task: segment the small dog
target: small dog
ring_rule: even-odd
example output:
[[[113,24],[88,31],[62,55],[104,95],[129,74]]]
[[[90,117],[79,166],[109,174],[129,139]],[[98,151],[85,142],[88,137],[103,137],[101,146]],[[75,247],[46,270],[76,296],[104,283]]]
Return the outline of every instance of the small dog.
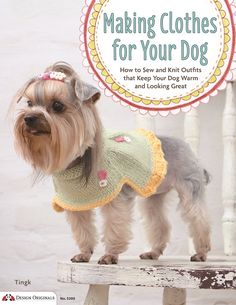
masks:
[[[54,200],[54,206],[57,211],[66,210],[67,218],[71,226],[74,238],[80,249],[80,253],[72,258],[72,262],[88,262],[92,256],[97,240],[96,229],[94,223],[94,210],[90,208],[100,204],[87,206],[77,210],[75,206],[75,201],[97,196],[104,197],[103,192],[107,192],[109,179],[107,170],[99,170],[104,156],[103,129],[94,104],[100,98],[100,92],[92,86],[82,81],[70,65],[63,62],[58,62],[51,66],[42,74],[29,80],[17,94],[13,102],[16,115],[14,126],[15,145],[18,152],[39,173],[53,175],[56,192],[61,193],[61,198]],[[190,233],[194,243],[196,254],[191,257],[191,261],[205,261],[210,247],[210,231],[204,198],[205,186],[209,181],[209,175],[199,164],[188,145],[181,140],[168,137],[160,137],[155,141],[150,133],[146,133],[159,150],[159,166],[166,166],[166,170],[157,166],[155,174],[151,179],[152,183],[157,177],[158,183],[142,193],[136,183],[127,183],[128,179],[118,178],[120,172],[110,174],[115,182],[115,190],[105,203],[101,198],[101,212],[104,218],[103,236],[102,240],[105,246],[105,254],[99,260],[99,264],[114,264],[118,262],[118,256],[126,250],[132,236],[131,229],[132,211],[134,198],[140,193],[147,197],[141,204],[147,235],[152,250],[140,255],[140,259],[158,259],[167,245],[170,235],[170,226],[165,211],[165,197],[172,188],[176,189],[180,200],[180,208],[183,218],[188,224]],[[126,164],[122,159],[125,153],[120,152],[121,160],[117,166],[124,166],[123,172],[130,169],[139,181],[149,175],[133,159]],[[129,150],[135,138],[135,134],[125,135],[119,133],[109,139],[110,150],[113,145],[122,145]],[[69,195],[73,196],[70,206],[63,203]],[[108,158],[115,155],[120,146],[115,146]],[[64,196],[63,191],[70,187],[69,193]],[[107,160],[109,166],[113,166],[113,161]],[[100,186],[94,186],[97,178]],[[84,195],[86,189],[90,190]],[[76,168],[80,169],[79,175]],[[158,169],[161,173],[158,177]],[[71,187],[68,183],[74,183]]]

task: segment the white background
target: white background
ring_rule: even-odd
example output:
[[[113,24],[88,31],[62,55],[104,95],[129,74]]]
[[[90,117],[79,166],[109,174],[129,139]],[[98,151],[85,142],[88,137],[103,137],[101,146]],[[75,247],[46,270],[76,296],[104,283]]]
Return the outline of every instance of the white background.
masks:
[[[12,97],[18,88],[30,77],[43,71],[46,66],[58,60],[65,60],[72,64],[77,70],[83,79],[96,85],[91,76],[82,65],[82,60],[78,45],[79,39],[79,27],[82,1],[76,0],[66,1],[40,0],[0,0],[0,56],[1,60],[0,81],[1,86],[0,95],[0,213],[0,290],[27,290],[54,291],[63,296],[76,296],[77,304],[81,304],[86,292],[87,287],[62,284],[56,283],[56,264],[58,260],[67,260],[77,253],[77,248],[72,239],[69,227],[66,222],[63,214],[57,214],[51,209],[50,202],[53,192],[51,181],[47,179],[31,188],[31,170],[15,153],[12,146],[12,136],[10,132],[9,124],[5,118]],[[201,141],[199,158],[212,175],[213,179],[207,190],[208,203],[212,225],[212,235],[213,241],[212,254],[222,254],[222,233],[221,229],[222,207],[221,203],[222,157],[222,139],[221,126],[225,95],[223,91],[207,105],[202,105],[199,109],[201,125]],[[111,304],[116,305],[134,304],[139,305],[161,304],[161,289],[112,287],[111,292]],[[112,102],[109,98],[102,96],[98,106],[104,126],[114,128],[133,129],[135,121],[135,116],[130,110]],[[177,200],[175,193],[170,196],[170,212],[173,226],[171,242],[165,254],[177,255],[182,254],[187,254],[187,239],[186,228],[176,212]],[[189,291],[188,305],[229,304],[236,305],[236,296],[234,292],[211,291]],[[157,117],[156,121],[158,134],[183,137],[183,126],[184,114],[165,118]],[[137,212],[135,224],[133,228],[135,237],[126,255],[138,256],[146,248],[141,228],[140,219]],[[15,279],[32,281],[32,285],[27,287],[15,285]],[[96,251],[97,256],[103,254],[101,244]],[[98,228],[102,225],[99,219]],[[61,301],[59,304],[70,304]]]

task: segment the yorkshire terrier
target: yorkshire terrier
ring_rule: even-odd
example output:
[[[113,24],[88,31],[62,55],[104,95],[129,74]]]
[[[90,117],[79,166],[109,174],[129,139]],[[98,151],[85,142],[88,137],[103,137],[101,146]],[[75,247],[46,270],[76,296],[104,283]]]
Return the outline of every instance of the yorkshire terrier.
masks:
[[[66,211],[68,221],[71,225],[73,236],[81,252],[72,258],[72,262],[89,262],[97,242],[97,236],[94,221],[94,208],[99,206],[104,220],[103,235],[102,240],[105,246],[105,253],[99,260],[99,264],[114,264],[118,262],[118,255],[126,251],[130,240],[132,236],[131,227],[133,203],[136,196],[141,194],[144,198],[140,205],[151,250],[140,255],[140,259],[158,259],[163,252],[169,240],[170,234],[170,226],[166,214],[166,204],[165,199],[168,192],[173,189],[177,191],[180,201],[179,205],[183,219],[187,222],[196,252],[191,258],[192,261],[205,261],[210,247],[210,230],[204,197],[205,193],[205,186],[209,181],[209,176],[206,170],[201,167],[190,148],[184,141],[169,137],[157,137],[147,131],[141,131],[139,137],[135,133],[112,133],[104,145],[104,132],[95,105],[100,96],[99,90],[81,80],[71,66],[63,62],[58,62],[47,68],[43,74],[32,78],[18,91],[13,101],[15,117],[14,128],[15,147],[18,153],[39,173],[53,176],[56,194],[53,204],[57,211]],[[147,151],[141,152],[135,147],[132,151],[132,146],[135,141]],[[154,157],[148,157],[148,145],[152,145]],[[154,167],[153,173],[149,173],[147,167]],[[147,162],[144,166],[140,165],[143,161]],[[127,156],[130,150],[133,156]],[[129,170],[134,177],[129,176]],[[80,207],[76,208],[79,201]]]

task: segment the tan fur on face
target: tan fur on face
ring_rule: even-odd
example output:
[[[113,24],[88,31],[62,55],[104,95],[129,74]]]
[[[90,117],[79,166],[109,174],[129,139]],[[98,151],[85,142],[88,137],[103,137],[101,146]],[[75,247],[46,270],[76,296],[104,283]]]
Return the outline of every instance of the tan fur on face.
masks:
[[[76,158],[83,156],[87,148],[92,146],[101,138],[97,135],[100,131],[100,122],[97,115],[95,107],[89,100],[84,105],[80,105],[76,99],[75,94],[73,99],[73,91],[68,84],[59,81],[51,80],[44,81],[42,80],[37,80],[24,89],[23,97],[30,100],[34,107],[25,107],[19,111],[15,124],[14,130],[15,136],[15,145],[17,150],[25,160],[31,163],[34,168],[43,172],[49,174],[66,169]],[[29,133],[25,124],[24,119],[25,115],[35,115],[40,118],[40,126],[50,134],[35,136]],[[51,107],[54,100],[62,102],[65,106],[65,111],[62,113],[54,113]]]

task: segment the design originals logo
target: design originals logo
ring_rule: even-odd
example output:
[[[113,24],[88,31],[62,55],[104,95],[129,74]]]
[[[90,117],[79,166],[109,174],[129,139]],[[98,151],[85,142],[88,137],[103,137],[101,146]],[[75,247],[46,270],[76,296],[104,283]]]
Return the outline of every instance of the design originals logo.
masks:
[[[86,0],[86,5],[83,10],[81,34],[82,45],[81,49],[85,58],[84,63],[94,75],[100,86],[105,90],[105,94],[112,97],[114,101],[119,101],[123,104],[129,105],[133,111],[138,109],[142,113],[159,114],[166,115],[170,112],[175,114],[181,110],[188,111],[192,106],[197,107],[200,102],[207,103],[210,95],[215,95],[219,89],[225,89],[225,80],[232,80],[233,76],[232,71],[235,67],[235,27],[234,23],[236,8],[232,0],[200,0],[196,1],[180,0],[155,1],[151,0],[140,1],[122,0]]]
[[[15,301],[14,295],[13,297],[11,294],[5,294],[7,295],[3,296],[2,301]]]

